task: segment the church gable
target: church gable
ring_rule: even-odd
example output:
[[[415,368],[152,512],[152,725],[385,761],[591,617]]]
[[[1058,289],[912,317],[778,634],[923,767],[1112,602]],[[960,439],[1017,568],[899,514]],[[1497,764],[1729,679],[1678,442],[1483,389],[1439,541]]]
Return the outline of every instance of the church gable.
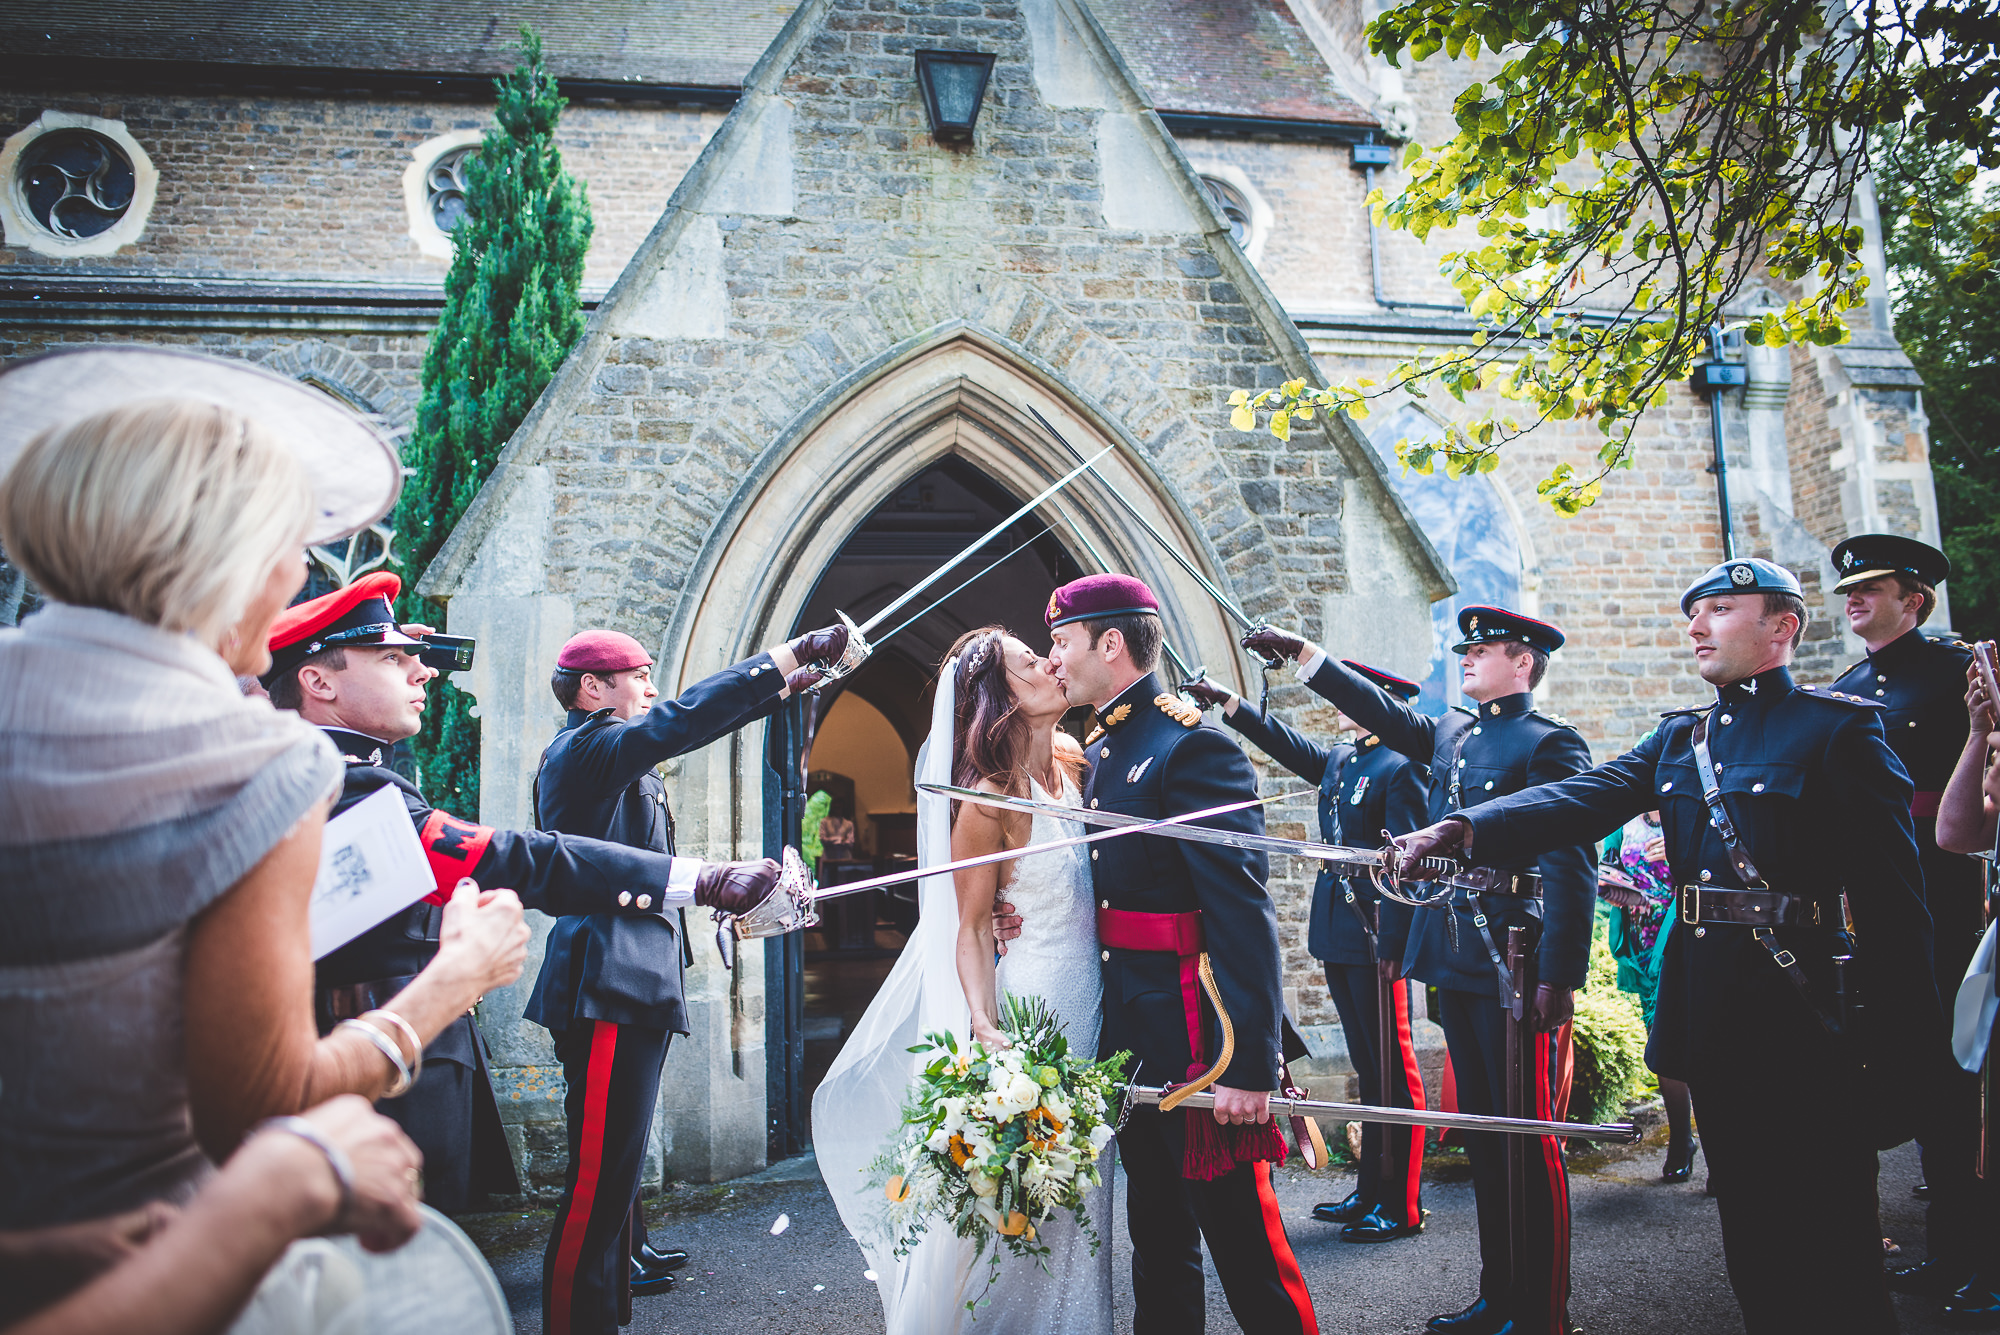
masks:
[[[1149,486],[1182,515],[1184,535],[1248,607],[1275,620],[1314,625],[1326,596],[1349,591],[1349,527],[1367,531],[1371,590],[1422,606],[1450,582],[1387,484],[1378,458],[1343,422],[1283,444],[1228,429],[1227,392],[1313,374],[1302,339],[1234,245],[1203,189],[1095,19],[1071,0],[939,6],[925,15],[882,14],[861,0],[819,0],[798,10],[745,81],[744,96],[690,173],[423,583],[444,598],[475,589],[480,550],[502,540],[510,512],[546,515],[544,591],[574,605],[579,624],[617,624],[675,653],[673,642],[747,498],[827,414],[890,367],[961,331],[1016,364],[1126,449]],[[997,56],[972,145],[948,149],[932,141],[915,78],[915,50],[976,49]],[[509,502],[533,473],[535,502]]]

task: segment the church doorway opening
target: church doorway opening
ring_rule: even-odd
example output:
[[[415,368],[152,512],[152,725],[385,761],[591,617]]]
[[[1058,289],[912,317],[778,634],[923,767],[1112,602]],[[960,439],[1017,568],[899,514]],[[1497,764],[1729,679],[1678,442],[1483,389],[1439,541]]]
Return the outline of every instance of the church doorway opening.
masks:
[[[942,657],[961,633],[990,624],[1004,625],[1041,653],[1047,648],[1042,616],[1052,587],[1086,572],[1048,525],[1053,512],[1045,511],[1018,521],[875,631],[876,653],[859,671],[771,728],[772,766],[783,776],[783,842],[799,846],[813,820],[821,848],[817,873],[822,886],[859,880],[916,865],[915,759],[929,729],[935,679]],[[797,1152],[807,1144],[811,1095],[889,972],[917,921],[915,882],[828,901],[820,928],[789,940],[767,975],[767,1003],[785,1034],[769,1047],[773,1155]],[[945,454],[906,482],[868,515],[825,568],[793,631],[830,624],[839,610],[862,623],[921,581],[1025,501],[968,460]]]

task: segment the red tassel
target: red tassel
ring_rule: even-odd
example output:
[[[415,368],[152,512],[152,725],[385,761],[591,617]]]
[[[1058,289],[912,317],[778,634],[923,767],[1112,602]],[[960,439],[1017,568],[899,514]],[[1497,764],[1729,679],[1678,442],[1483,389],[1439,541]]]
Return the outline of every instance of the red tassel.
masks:
[[[1225,1176],[1241,1164],[1264,1161],[1281,1164],[1289,1150],[1276,1118],[1262,1124],[1224,1126],[1216,1120],[1211,1109],[1183,1109],[1184,1142],[1183,1177],[1195,1181],[1211,1181]],[[1201,1067],[1190,1070],[1190,1079],[1201,1074]]]

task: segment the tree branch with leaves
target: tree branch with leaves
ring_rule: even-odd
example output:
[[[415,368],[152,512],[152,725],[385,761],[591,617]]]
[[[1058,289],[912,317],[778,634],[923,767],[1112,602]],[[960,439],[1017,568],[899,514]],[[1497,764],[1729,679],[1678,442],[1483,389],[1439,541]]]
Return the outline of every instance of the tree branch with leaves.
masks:
[[[1405,467],[1457,476],[1493,469],[1505,447],[1546,422],[1593,421],[1604,439],[1588,465],[1558,462],[1537,489],[1558,512],[1573,514],[1597,500],[1613,470],[1632,466],[1634,425],[1689,374],[1717,328],[1739,329],[1752,345],[1843,344],[1870,288],[1855,201],[1871,175],[1871,130],[1891,124],[1932,144],[1955,145],[1981,167],[2000,167],[1991,100],[2000,82],[2000,37],[1982,0],[1949,4],[1862,0],[1844,8],[1810,0],[1662,5],[1656,0],[1410,0],[1369,23],[1369,48],[1389,61],[1504,56],[1494,76],[1468,86],[1454,102],[1455,136],[1441,145],[1406,144],[1402,191],[1368,195],[1374,221],[1417,237],[1470,224],[1479,240],[1438,256],[1473,322],[1468,346],[1402,360],[1382,383],[1361,379],[1319,387],[1298,379],[1267,391],[1232,393],[1232,425],[1288,439],[1292,424],[1337,411],[1358,419],[1382,396],[1492,392],[1502,401],[1396,447]],[[1984,282],[2000,227],[2000,213],[1988,213],[1952,280],[1971,291]],[[1772,280],[1793,293],[1782,308],[1732,320],[1727,314],[1747,288]],[[1893,200],[1921,219],[1925,200]]]

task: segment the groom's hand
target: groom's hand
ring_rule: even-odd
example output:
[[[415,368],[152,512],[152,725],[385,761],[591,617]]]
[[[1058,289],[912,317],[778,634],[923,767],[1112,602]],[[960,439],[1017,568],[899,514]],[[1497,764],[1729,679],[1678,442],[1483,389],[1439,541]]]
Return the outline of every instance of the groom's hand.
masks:
[[[996,899],[993,905],[993,933],[999,955],[1006,955],[1006,942],[1020,936],[1023,919],[1016,914],[1012,904]]]
[[[1217,1121],[1226,1124],[1241,1124],[1264,1123],[1270,1120],[1267,1091],[1250,1091],[1235,1089],[1218,1084],[1211,1087],[1214,1098],[1214,1115]]]

